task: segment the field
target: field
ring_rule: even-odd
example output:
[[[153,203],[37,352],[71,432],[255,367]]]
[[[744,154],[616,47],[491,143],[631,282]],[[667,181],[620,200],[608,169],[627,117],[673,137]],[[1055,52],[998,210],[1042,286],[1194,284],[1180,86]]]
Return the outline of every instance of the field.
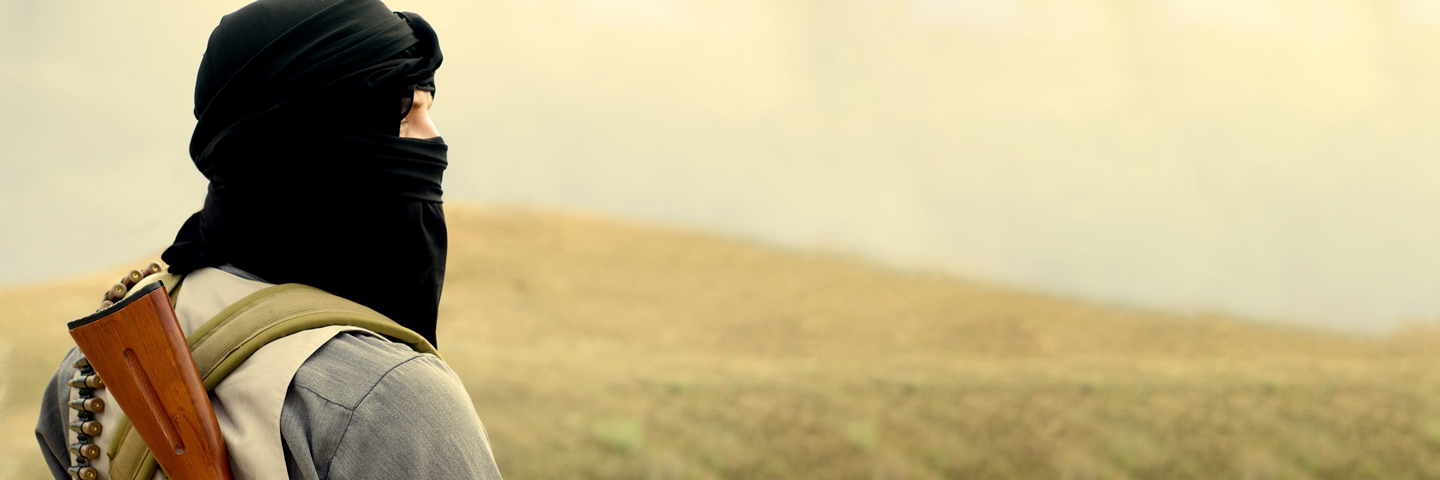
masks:
[[[728,239],[588,217],[537,211],[450,206],[451,255],[440,329],[440,351],[464,380],[489,431],[502,472],[510,479],[581,478],[1329,479],[1440,479],[1440,333],[1416,328],[1382,339],[1281,328],[1216,316],[1186,316],[1086,303],[928,273],[895,271],[841,256],[771,248]],[[0,478],[46,479],[31,432],[42,385],[69,344],[63,323],[86,313],[102,290],[133,265],[72,280],[0,289]]]

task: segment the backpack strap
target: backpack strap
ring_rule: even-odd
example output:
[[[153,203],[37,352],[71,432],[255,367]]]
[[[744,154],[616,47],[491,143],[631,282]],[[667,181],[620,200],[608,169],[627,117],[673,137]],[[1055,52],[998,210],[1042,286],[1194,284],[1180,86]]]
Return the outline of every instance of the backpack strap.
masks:
[[[339,325],[359,327],[385,336],[410,346],[414,351],[440,356],[437,350],[423,337],[369,308],[316,288],[298,284],[283,284],[262,289],[229,306],[188,336],[187,340],[203,384],[210,392],[226,377],[258,350],[273,341],[304,330]],[[110,455],[110,478],[116,480],[150,480],[158,467],[157,461],[143,441],[132,433],[128,420],[121,420],[115,437],[107,451]]]

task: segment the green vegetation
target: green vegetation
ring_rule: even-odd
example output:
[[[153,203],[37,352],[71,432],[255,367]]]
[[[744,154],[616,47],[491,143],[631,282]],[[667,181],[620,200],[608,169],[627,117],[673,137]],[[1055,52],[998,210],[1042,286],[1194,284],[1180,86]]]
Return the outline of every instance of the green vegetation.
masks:
[[[778,250],[717,238],[549,213],[450,207],[451,256],[439,346],[475,400],[506,478],[710,478],[1405,479],[1440,478],[1440,335],[1416,329],[1387,339],[1368,339],[1258,325],[1210,316],[1181,316],[1076,302],[928,274],[884,270],[844,258]],[[0,478],[45,479],[31,431],[42,385],[68,345],[62,322],[85,313],[118,270],[73,281],[0,290],[0,364]]]

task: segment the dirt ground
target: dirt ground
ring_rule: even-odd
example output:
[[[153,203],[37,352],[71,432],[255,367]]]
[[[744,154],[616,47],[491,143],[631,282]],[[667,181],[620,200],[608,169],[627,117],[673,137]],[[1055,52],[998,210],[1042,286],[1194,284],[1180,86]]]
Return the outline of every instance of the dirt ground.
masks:
[[[706,478],[1403,479],[1440,478],[1440,333],[1414,328],[1387,338],[1367,338],[1276,327],[1216,316],[1179,315],[1085,303],[932,274],[879,268],[844,256],[780,249],[729,239],[604,219],[541,211],[449,206],[451,253],[440,323],[440,351],[471,392],[506,478]],[[134,264],[77,279],[0,289],[0,478],[47,479],[32,433],[40,392],[70,343],[63,324],[87,313],[103,290]]]

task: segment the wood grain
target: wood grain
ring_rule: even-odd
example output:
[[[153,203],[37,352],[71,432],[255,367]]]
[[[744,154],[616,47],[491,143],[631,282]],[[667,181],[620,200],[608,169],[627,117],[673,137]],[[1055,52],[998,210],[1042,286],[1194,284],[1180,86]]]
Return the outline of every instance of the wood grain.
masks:
[[[108,309],[70,324],[70,334],[120,406],[125,411],[135,430],[150,448],[164,472],[174,480],[231,480],[227,453],[218,423],[164,288],[157,282]]]

